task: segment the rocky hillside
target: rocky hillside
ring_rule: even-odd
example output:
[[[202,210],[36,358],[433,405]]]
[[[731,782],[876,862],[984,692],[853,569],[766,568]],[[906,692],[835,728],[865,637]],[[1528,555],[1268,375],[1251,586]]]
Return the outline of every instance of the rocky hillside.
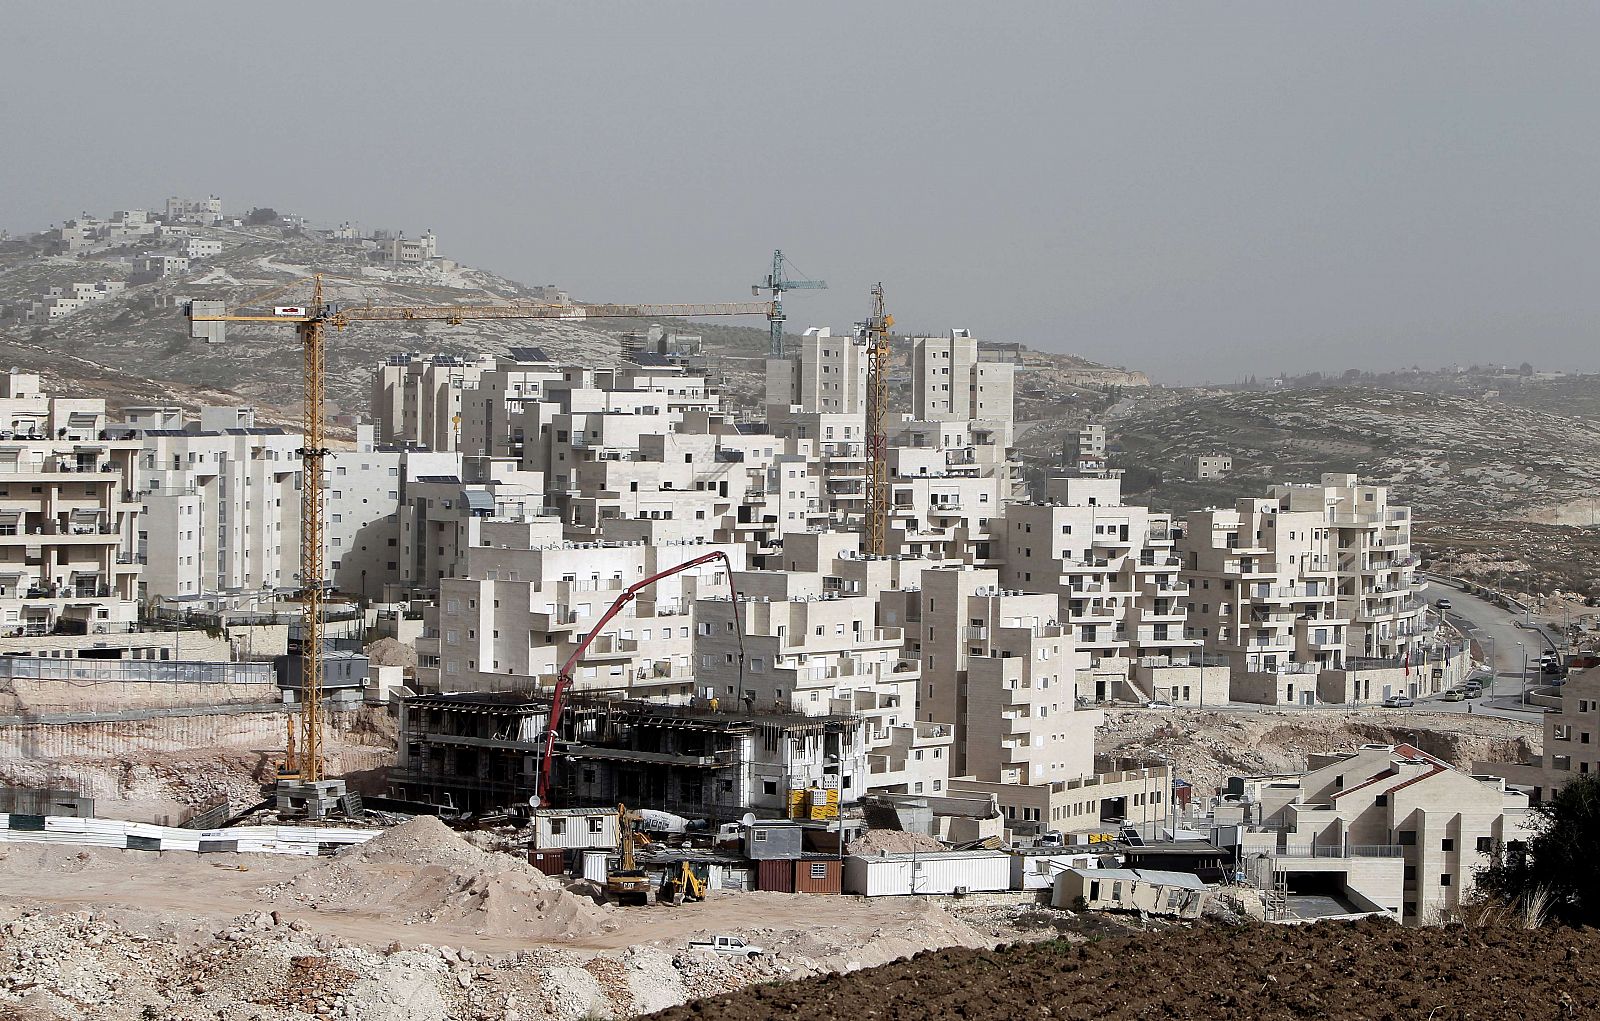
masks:
[[[1439,521],[1513,516],[1546,521],[1551,505],[1581,504],[1586,519],[1595,479],[1600,471],[1600,421],[1581,416],[1460,396],[1366,388],[1331,387],[1293,391],[1230,393],[1191,391],[1135,404],[1130,416],[1112,426],[1122,451],[1117,460],[1131,467],[1129,489],[1144,490],[1154,504],[1182,509],[1232,501],[1242,495],[1260,495],[1275,481],[1314,481],[1321,472],[1358,472],[1366,479],[1391,486],[1425,518]],[[1194,480],[1193,456],[1213,452],[1231,455],[1234,469],[1227,478],[1203,484]]]
[[[299,396],[300,353],[291,330],[270,324],[228,324],[226,343],[210,344],[192,338],[180,305],[187,299],[216,299],[237,310],[309,301],[312,274],[322,273],[326,300],[351,304],[437,305],[554,299],[554,286],[531,287],[490,272],[449,262],[413,268],[376,264],[359,241],[333,239],[324,232],[276,225],[222,229],[223,253],[196,262],[188,274],[147,283],[131,284],[132,261],[146,251],[141,247],[113,249],[86,255],[52,256],[39,236],[0,242],[0,353],[15,365],[43,372],[51,382],[84,383],[117,405],[158,401],[190,404],[246,402],[292,414]],[[557,357],[604,365],[618,358],[621,334],[650,325],[634,320],[504,321],[460,323],[361,323],[331,337],[329,395],[334,412],[362,413],[368,402],[370,367],[392,353],[413,351],[451,354],[502,353],[516,346],[539,346]],[[755,412],[761,406],[768,338],[764,319],[753,317],[662,324],[701,336],[729,403]],[[1047,406],[1069,388],[1147,384],[1141,374],[1011,345],[1019,366],[1019,402]],[[131,281],[127,290],[46,324],[24,324],[20,315],[51,286],[105,280]],[[692,300],[742,299],[743,295],[709,284],[707,293],[684,296]],[[628,301],[630,294],[576,296],[583,301]],[[897,360],[904,366],[910,344],[896,337]]]
[[[146,382],[171,386],[177,398],[213,399],[221,394],[267,406],[292,407],[299,391],[300,353],[291,330],[272,324],[228,324],[226,343],[210,344],[191,338],[180,304],[186,299],[217,299],[235,308],[307,302],[313,273],[323,273],[326,300],[351,304],[430,305],[549,300],[549,288],[532,288],[485,271],[450,264],[422,269],[373,266],[360,246],[296,228],[252,227],[224,231],[224,253],[195,263],[189,274],[131,286],[120,294],[43,325],[21,324],[15,314],[52,285],[129,277],[129,251],[103,252],[89,258],[41,255],[38,246],[19,241],[0,247],[0,306],[7,307],[0,342],[14,359],[65,380],[98,373],[132,378],[136,399],[145,400]],[[621,333],[646,325],[632,320],[507,322],[357,324],[331,338],[329,393],[334,412],[361,412],[366,407],[371,366],[394,352],[501,353],[515,346],[540,346],[555,356],[603,362],[617,358]],[[765,344],[764,328],[697,323],[687,328],[707,337],[708,345],[726,358],[740,362],[755,356],[747,372],[753,377]]]

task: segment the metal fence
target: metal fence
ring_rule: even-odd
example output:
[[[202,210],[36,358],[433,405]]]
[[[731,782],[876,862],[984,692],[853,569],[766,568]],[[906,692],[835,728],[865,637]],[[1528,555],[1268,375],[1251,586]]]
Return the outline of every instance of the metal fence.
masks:
[[[272,664],[260,662],[223,663],[194,661],[118,659],[98,659],[0,656],[0,678],[105,682],[144,682],[186,684],[276,684],[276,675]]]
[[[1396,858],[1403,856],[1403,847],[1399,845],[1311,845],[1283,848],[1268,852],[1272,857],[1295,858],[1336,858],[1359,857]]]

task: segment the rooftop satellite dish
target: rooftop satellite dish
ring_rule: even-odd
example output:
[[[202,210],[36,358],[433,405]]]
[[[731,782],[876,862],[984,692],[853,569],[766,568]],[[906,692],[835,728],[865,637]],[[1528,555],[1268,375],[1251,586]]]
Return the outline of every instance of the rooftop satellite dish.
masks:
[[[752,812],[747,812],[742,816],[740,821],[742,826],[749,827],[755,823],[756,819],[756,815]]]
[[[529,796],[528,803],[530,807],[536,809],[540,807],[542,803],[542,800],[539,795],[535,794]]]

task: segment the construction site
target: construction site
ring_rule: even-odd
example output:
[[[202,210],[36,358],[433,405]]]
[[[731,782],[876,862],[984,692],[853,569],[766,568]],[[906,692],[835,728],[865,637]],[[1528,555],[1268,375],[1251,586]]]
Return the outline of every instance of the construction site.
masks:
[[[259,424],[253,409],[133,407],[114,424],[102,403],[46,396],[37,376],[12,371],[0,399],[24,434],[0,452],[0,599],[16,598],[18,621],[0,648],[0,1006],[29,1019],[622,1019],[756,986],[712,1009],[764,1013],[774,983],[1023,943],[1182,939],[1198,928],[1373,919],[1414,928],[1458,919],[1487,848],[1526,837],[1530,794],[1471,768],[1478,759],[1528,759],[1541,737],[1535,722],[1361,707],[1443,694],[1484,652],[1415,595],[1405,510],[1353,476],[1329,476],[1258,501],[1283,521],[1312,523],[1344,553],[1344,582],[1257,587],[1237,615],[1264,633],[1233,661],[1183,627],[1195,560],[1180,520],[1126,504],[1093,434],[1034,499],[1012,454],[1014,369],[962,329],[911,340],[913,413],[891,407],[891,316],[879,285],[851,334],[784,335],[783,293],[820,287],[776,253],[752,303],[581,306],[568,300],[394,305],[333,301],[316,273],[230,305],[200,298],[182,305],[194,337],[226,344],[229,328],[295,338],[303,364],[300,434]],[[327,344],[364,324],[645,319],[760,315],[770,328],[765,416],[728,411],[686,334],[640,330],[615,368],[561,363],[533,346],[475,360],[402,354],[373,367],[373,422],[337,440],[326,411]],[[1219,562],[1218,591],[1258,568]],[[1442,817],[1448,855],[1419,855]],[[1197,545],[1242,526],[1206,517]]]

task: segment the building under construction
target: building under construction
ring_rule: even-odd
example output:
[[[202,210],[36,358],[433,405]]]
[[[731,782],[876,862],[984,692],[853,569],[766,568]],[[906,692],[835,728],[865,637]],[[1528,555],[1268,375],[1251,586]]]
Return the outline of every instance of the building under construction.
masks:
[[[729,710],[711,705],[671,705],[635,700],[581,697],[568,702],[562,711],[549,800],[562,806],[627,804],[716,821],[732,821],[748,811],[824,818],[865,794],[868,768],[862,721],[855,715],[810,716],[786,711]],[[536,790],[550,703],[548,695],[508,692],[414,695],[400,702],[399,762],[390,775],[391,792],[396,798],[434,804],[473,814],[525,809]]]

